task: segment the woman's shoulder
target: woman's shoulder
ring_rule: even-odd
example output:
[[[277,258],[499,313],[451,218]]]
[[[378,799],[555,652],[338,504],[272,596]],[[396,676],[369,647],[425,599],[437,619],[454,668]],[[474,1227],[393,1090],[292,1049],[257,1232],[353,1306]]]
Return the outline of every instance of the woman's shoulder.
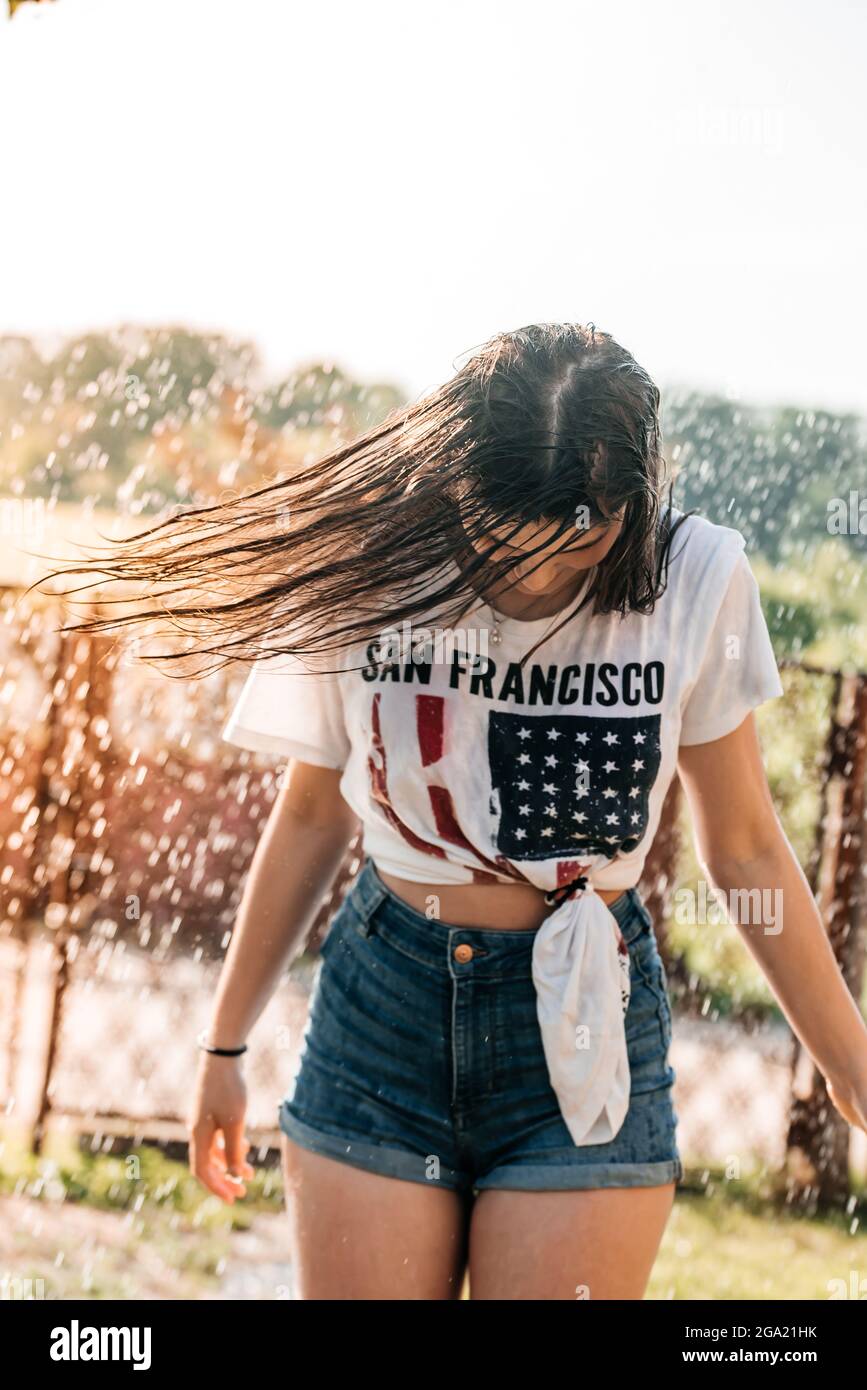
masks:
[[[736,528],[716,523],[696,513],[685,513],[676,508],[665,509],[661,519],[663,526],[668,525],[672,533],[669,554],[669,578],[691,587],[716,577],[721,581],[731,573],[740,555],[745,554],[745,537]]]

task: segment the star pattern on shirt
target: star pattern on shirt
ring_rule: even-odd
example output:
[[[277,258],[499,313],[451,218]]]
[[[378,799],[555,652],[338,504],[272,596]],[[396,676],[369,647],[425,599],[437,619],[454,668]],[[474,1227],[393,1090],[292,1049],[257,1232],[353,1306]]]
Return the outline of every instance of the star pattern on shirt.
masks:
[[[498,808],[497,850],[515,860],[591,854],[613,855],[635,847],[645,832],[648,819],[648,798],[660,765],[660,715],[626,717],[553,714],[516,715],[492,710],[489,720],[488,751],[491,771],[492,807]]]

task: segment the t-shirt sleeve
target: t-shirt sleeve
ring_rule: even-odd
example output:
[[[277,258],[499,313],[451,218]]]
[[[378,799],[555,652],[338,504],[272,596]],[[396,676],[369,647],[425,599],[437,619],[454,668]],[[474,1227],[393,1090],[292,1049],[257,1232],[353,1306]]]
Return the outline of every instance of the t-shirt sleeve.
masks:
[[[694,745],[716,740],[734,731],[755,707],[784,693],[766,622],[762,611],[758,585],[744,553],[739,551],[724,596],[709,633],[696,677],[688,689],[682,708],[680,745]]]
[[[314,670],[298,658],[277,654],[259,659],[253,666],[222,732],[224,741],[249,750],[284,755],[318,766],[342,770],[348,760],[350,747],[345,725],[339,675]]]

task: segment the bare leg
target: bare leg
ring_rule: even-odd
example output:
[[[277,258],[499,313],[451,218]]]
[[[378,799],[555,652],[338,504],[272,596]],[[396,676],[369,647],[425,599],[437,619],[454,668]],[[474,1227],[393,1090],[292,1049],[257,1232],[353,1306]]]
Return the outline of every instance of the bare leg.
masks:
[[[450,1300],[460,1298],[466,1263],[467,1223],[465,1199],[453,1191],[375,1174],[303,1149],[282,1135],[283,1170],[291,1232],[296,1297],[303,1300]]]
[[[485,1300],[637,1300],[643,1297],[673,1203],[675,1184],[653,1187],[529,1192],[494,1189],[480,1192],[472,1216],[470,1239],[470,1298]]]

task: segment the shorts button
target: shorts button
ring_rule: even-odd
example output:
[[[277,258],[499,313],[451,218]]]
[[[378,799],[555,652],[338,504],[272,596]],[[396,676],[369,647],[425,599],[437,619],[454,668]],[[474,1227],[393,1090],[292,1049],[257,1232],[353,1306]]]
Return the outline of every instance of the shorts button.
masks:
[[[473,957],[473,948],[467,944],[459,944],[454,951],[454,959],[460,963],[468,963]]]

